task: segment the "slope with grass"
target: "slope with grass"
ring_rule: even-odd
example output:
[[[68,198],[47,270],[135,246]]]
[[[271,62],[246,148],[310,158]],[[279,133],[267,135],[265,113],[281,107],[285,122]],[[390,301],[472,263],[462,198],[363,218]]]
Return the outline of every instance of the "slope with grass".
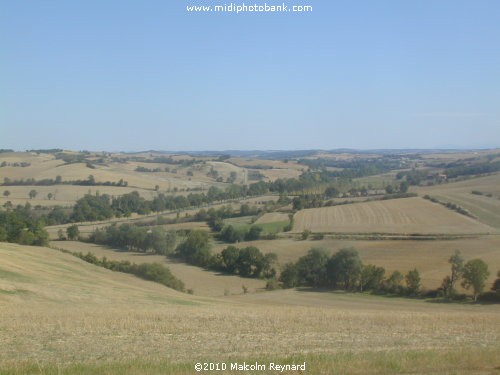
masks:
[[[437,199],[445,203],[453,203],[466,209],[481,222],[496,228],[500,228],[500,173],[488,176],[468,179],[461,181],[426,187],[418,187],[413,189],[421,195],[428,195]]]
[[[0,322],[0,366],[2,373],[48,373],[52,374],[117,373],[146,374],[165,373],[182,374],[193,373],[193,365],[199,361],[235,361],[239,360],[286,361],[297,360],[306,361],[312,373],[329,374],[333,367],[347,373],[366,373],[366,368],[376,368],[385,373],[397,373],[411,365],[412,372],[437,371],[460,373],[464,369],[484,370],[494,368],[499,351],[500,321],[499,306],[439,305],[418,301],[345,294],[286,291],[212,299],[196,297],[178,293],[160,285],[93,266],[71,256],[50,249],[0,244],[1,287]]]
[[[243,293],[243,285],[248,288],[248,292],[251,293],[264,290],[266,282],[262,280],[223,274],[187,264],[183,262],[160,255],[126,252],[100,245],[75,241],[53,241],[50,245],[56,248],[67,250],[71,252],[80,252],[84,254],[90,252],[100,258],[105,257],[110,260],[124,261],[128,261],[139,264],[144,263],[158,262],[168,267],[174,275],[183,281],[187,289],[191,289],[195,295],[204,296],[210,296],[214,297],[219,296],[241,294]]]

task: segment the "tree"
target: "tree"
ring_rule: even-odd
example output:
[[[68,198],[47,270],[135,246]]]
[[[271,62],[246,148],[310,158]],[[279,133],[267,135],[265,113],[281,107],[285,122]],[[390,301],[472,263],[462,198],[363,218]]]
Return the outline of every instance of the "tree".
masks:
[[[385,269],[382,267],[378,267],[374,265],[368,264],[370,265],[363,266],[362,268],[360,280],[360,287],[361,291],[366,290],[376,290],[380,289],[385,273]]]
[[[318,287],[327,285],[327,276],[326,269],[328,261],[328,251],[322,248],[311,248],[306,255],[298,259],[295,266],[297,274],[297,285]]]
[[[353,290],[361,277],[362,264],[357,251],[352,247],[350,248],[345,248],[340,250],[329,259],[327,266],[327,272],[328,278],[332,286],[346,290]]]
[[[464,265],[464,260],[461,255],[460,251],[456,250],[454,254],[450,257],[448,261],[451,265],[451,275],[445,277],[442,283],[443,292],[446,298],[451,298],[456,293],[455,289],[455,285],[458,280],[462,277]]]
[[[479,259],[474,259],[467,262],[464,267],[462,276],[463,280],[462,285],[464,288],[469,289],[472,287],[473,291],[473,296],[474,302],[477,302],[477,298],[484,289],[486,280],[490,274],[487,265],[483,260]]]
[[[497,278],[493,284],[492,289],[492,291],[496,292],[496,293],[500,298],[500,271],[498,271],[497,274]]]
[[[298,275],[297,268],[294,263],[288,263],[284,265],[280,275],[279,280],[283,283],[283,287],[286,288],[292,288],[298,286]]]
[[[73,240],[77,239],[79,234],[79,229],[77,225],[76,224],[72,224],[74,225],[69,226],[66,231],[67,233],[68,239]]]
[[[176,251],[177,254],[188,262],[192,264],[203,266],[207,265],[209,261],[211,256],[210,252],[210,248],[209,237],[208,232],[200,230],[192,230],[188,235],[186,240],[182,243],[177,246]]]
[[[409,183],[405,180],[406,181],[402,181],[399,186],[399,190],[401,193],[405,193],[407,192],[409,187]]]
[[[224,249],[221,253],[221,257],[223,262],[223,266],[227,272],[232,273],[236,273],[236,272],[238,268],[238,259],[240,254],[240,250],[234,246],[228,246],[228,247]]]
[[[9,190],[5,190],[3,193],[4,196],[7,197],[10,195],[10,191]]]
[[[260,276],[262,269],[263,254],[261,253],[259,249],[253,246],[249,246],[240,250],[239,255],[237,262],[238,271],[241,276],[245,277],[249,277],[251,276],[256,277]]]
[[[58,233],[58,239],[61,240],[66,240],[66,239],[63,229],[59,229],[57,233]]]
[[[32,199],[36,197],[37,193],[37,191],[33,189],[33,191],[32,189],[29,193],[29,198]]]
[[[340,193],[338,189],[334,187],[331,186],[327,188],[326,189],[324,193],[324,194],[326,198],[332,198],[337,197]]]
[[[413,295],[417,295],[419,291],[420,287],[421,278],[418,269],[414,269],[409,271],[405,277],[406,285],[407,283],[408,292]]]
[[[301,235],[301,239],[303,240],[307,240],[309,237],[311,233],[311,231],[307,229],[304,229],[304,230]]]
[[[400,293],[402,288],[402,283],[404,279],[404,277],[400,272],[396,270],[389,277],[385,282],[386,287],[389,292],[394,293]]]
[[[251,241],[258,240],[262,231],[263,231],[262,227],[256,226],[257,225],[252,225],[248,231],[244,236],[246,241]]]
[[[53,196],[53,195],[50,191],[47,195],[48,200],[51,200]]]

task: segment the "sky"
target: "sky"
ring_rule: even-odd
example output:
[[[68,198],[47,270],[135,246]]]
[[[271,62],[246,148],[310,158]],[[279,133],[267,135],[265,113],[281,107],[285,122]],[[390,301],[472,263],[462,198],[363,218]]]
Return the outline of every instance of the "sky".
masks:
[[[187,12],[187,6],[230,5],[230,0],[152,0],[18,1],[0,0],[0,147],[19,150],[49,148],[96,151],[273,149],[480,148],[500,147],[500,0],[468,0],[284,0],[287,6],[313,6],[311,12]],[[264,5],[265,1],[253,0],[245,5]],[[283,5],[282,1],[267,0],[267,5]]]

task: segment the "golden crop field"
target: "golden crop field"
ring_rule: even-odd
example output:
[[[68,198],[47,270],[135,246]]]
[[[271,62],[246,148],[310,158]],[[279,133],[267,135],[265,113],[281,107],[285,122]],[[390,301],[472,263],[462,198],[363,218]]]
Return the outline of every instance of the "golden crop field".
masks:
[[[433,203],[418,197],[368,202],[301,210],[295,214],[294,232],[301,232],[307,229],[313,232],[334,233],[372,233],[427,234],[457,234],[480,233],[496,233],[496,229],[448,209],[439,204]]]
[[[53,373],[62,373],[77,362],[81,368],[118,363],[124,365],[136,361],[153,364],[164,361],[186,364],[178,373],[193,373],[194,362],[202,360],[220,361],[238,358],[276,359],[304,356],[314,368],[314,362],[348,354],[352,360],[342,359],[344,372],[361,373],[368,366],[380,366],[381,357],[393,358],[388,363],[403,363],[421,355],[419,368],[438,368],[459,373],[459,369],[493,369],[499,351],[500,321],[499,306],[472,306],[451,304],[433,304],[420,301],[338,293],[285,291],[266,292],[218,298],[205,298],[179,293],[157,284],[90,265],[74,257],[50,249],[0,244],[0,311],[2,318],[0,322],[0,368],[8,373],[44,373],[45,366],[53,366]],[[313,373],[329,374],[333,366],[325,366]],[[450,358],[460,358],[463,352],[468,360],[455,362]],[[151,372],[146,365],[143,371],[150,373],[166,373],[159,371]],[[120,373],[119,367],[106,373]],[[131,374],[145,373],[136,368]],[[391,374],[398,371],[389,367]]]

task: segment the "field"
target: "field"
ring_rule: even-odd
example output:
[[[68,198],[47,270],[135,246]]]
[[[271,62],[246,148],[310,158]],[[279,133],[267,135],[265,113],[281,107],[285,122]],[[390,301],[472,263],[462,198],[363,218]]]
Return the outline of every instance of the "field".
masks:
[[[430,202],[419,197],[411,198],[377,201],[302,210],[295,214],[295,222],[293,230],[298,233],[306,229],[316,232],[331,233],[365,233],[432,234],[462,234],[493,233],[497,232],[494,228],[448,209],[438,204]]]
[[[0,340],[3,349],[0,353],[1,373],[89,373],[96,369],[107,369],[106,373],[192,373],[195,361],[256,360],[290,361],[293,357],[307,362],[314,374],[328,374],[337,369],[362,374],[368,364],[381,373],[397,373],[412,366],[456,373],[490,371],[498,364],[500,315],[499,306],[478,306],[435,304],[415,300],[391,299],[370,296],[320,292],[277,291],[219,298],[203,298],[175,292],[159,285],[97,267],[51,249],[2,244],[0,248],[1,270]]]
[[[419,194],[423,195],[427,194],[443,202],[448,202],[456,204],[466,209],[480,221],[495,228],[500,228],[500,175],[499,173],[490,176],[475,178],[457,182],[426,187],[419,187],[415,189]],[[481,193],[484,195],[472,194],[472,191]]]

